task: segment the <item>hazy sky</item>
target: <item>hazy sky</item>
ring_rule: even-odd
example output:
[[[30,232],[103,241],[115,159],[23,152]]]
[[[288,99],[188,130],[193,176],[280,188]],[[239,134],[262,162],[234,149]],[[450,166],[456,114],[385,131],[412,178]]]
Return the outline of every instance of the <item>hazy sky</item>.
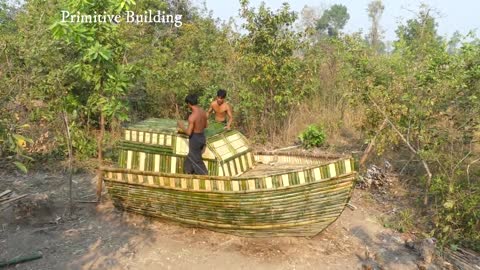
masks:
[[[385,8],[381,21],[381,25],[385,33],[386,40],[395,40],[395,31],[399,22],[404,22],[408,19],[413,18],[421,3],[425,3],[434,8],[438,13],[439,35],[450,37],[457,29],[463,34],[467,33],[471,30],[475,30],[478,35],[480,32],[480,1],[478,0],[413,0],[383,0]],[[288,1],[274,0],[264,0],[267,6],[275,10],[280,7],[283,2],[288,2],[293,10],[300,12],[303,8],[306,5],[325,9],[334,4],[342,4],[346,6],[350,15],[350,19],[344,29],[348,32],[354,32],[363,29],[364,33],[368,32],[370,24],[366,9],[370,0],[292,0]],[[213,15],[223,20],[227,20],[231,17],[238,17],[240,5],[238,0],[205,0],[208,9],[213,11]],[[250,5],[257,7],[263,1],[259,0],[250,0]],[[204,0],[194,0],[193,2],[199,4]]]

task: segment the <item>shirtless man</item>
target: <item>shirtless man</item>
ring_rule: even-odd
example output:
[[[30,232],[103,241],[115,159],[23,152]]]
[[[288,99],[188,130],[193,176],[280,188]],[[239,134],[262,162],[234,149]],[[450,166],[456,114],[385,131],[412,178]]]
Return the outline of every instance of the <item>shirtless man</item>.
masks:
[[[176,122],[180,132],[187,134],[189,137],[189,150],[186,160],[185,158],[184,168],[186,174],[208,175],[208,171],[202,159],[202,152],[206,145],[206,138],[204,134],[204,130],[207,126],[207,117],[205,111],[198,106],[198,96],[191,94],[185,98],[185,101],[192,112],[188,119],[188,126],[186,129],[181,121]]]
[[[207,112],[207,119],[211,113],[214,112],[215,114],[215,118],[216,122],[222,123],[225,125],[225,129],[230,129],[233,121],[233,119],[231,107],[228,103],[225,102],[226,94],[227,94],[225,90],[221,89],[217,91],[217,95],[216,100],[212,102],[208,111]],[[228,117],[228,123],[227,120],[227,115]]]

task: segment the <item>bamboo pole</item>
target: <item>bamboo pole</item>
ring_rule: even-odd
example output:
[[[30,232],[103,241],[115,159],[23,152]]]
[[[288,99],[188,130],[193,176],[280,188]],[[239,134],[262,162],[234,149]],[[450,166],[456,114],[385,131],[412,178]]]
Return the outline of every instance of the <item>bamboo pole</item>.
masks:
[[[12,202],[19,200],[29,195],[30,194],[22,194],[24,195],[20,195],[16,197],[10,198],[9,199],[4,201],[0,203],[0,205],[5,205]]]
[[[2,198],[2,197],[7,195],[11,193],[13,191],[9,190],[5,190],[4,192],[0,193],[0,198]]]
[[[34,260],[42,258],[44,256],[39,252],[38,251],[34,253],[26,256],[19,256],[9,260],[0,261],[0,267],[11,266],[17,264]]]
[[[11,190],[7,190],[3,192],[0,195],[0,202],[4,201],[9,199],[9,195],[13,192]]]

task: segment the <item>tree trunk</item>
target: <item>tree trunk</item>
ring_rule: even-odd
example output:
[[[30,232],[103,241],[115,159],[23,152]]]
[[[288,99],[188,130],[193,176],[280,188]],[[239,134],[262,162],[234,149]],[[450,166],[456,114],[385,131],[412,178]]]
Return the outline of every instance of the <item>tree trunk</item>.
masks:
[[[373,137],[364,153],[361,158],[359,162],[360,167],[363,167],[369,155],[373,149],[377,137],[381,131],[385,128],[388,123],[387,119],[385,119],[379,128],[375,136]]]
[[[73,206],[72,189],[73,164],[72,166],[73,159],[73,156],[72,141],[68,123],[68,117],[66,112],[64,110],[63,114],[63,118],[65,126],[66,133],[67,135],[68,155],[69,156],[68,161],[68,172],[69,192],[69,211],[70,217],[73,213]]]
[[[100,115],[100,132],[97,138],[98,159],[97,181],[97,189],[96,193],[97,197],[97,201],[100,202],[101,198],[102,187],[103,179],[103,170],[102,172],[101,168],[103,165],[103,140],[105,128],[105,121],[104,114],[101,110]]]

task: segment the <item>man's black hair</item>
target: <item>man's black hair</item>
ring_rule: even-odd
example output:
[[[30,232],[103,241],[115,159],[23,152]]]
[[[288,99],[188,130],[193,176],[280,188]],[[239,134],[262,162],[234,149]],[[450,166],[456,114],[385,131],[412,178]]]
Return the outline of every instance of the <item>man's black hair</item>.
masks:
[[[192,105],[197,105],[198,103],[198,98],[196,94],[190,94],[186,96],[185,101],[186,103],[191,105],[194,106]]]
[[[226,98],[227,93],[226,90],[222,89],[219,89],[217,92],[217,97],[224,98]]]

